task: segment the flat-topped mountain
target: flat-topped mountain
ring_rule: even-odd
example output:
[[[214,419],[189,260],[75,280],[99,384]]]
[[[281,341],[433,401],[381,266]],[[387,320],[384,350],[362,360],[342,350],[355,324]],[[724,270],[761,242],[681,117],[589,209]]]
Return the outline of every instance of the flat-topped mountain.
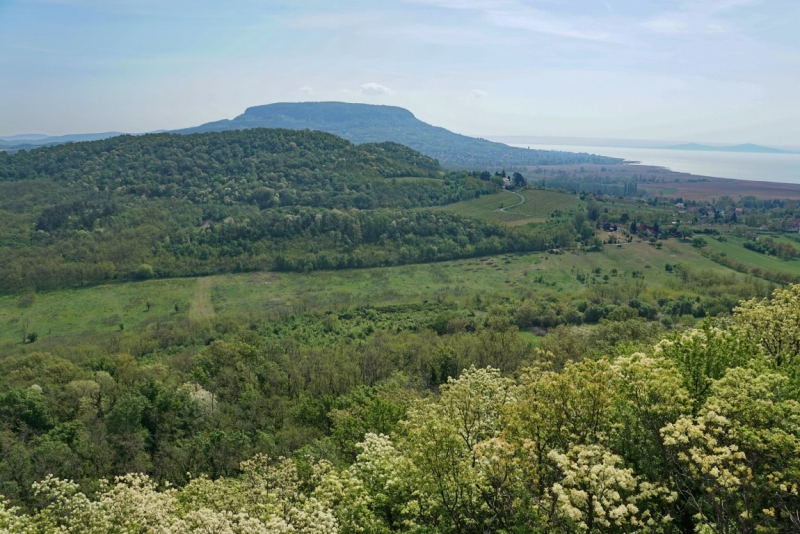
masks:
[[[452,168],[480,168],[500,166],[561,164],[570,163],[620,163],[617,159],[580,153],[523,149],[454,133],[441,127],[436,127],[419,120],[409,111],[400,107],[336,102],[311,102],[307,103],[279,103],[248,108],[245,113],[231,120],[223,120],[204,124],[193,128],[178,130],[177,133],[194,133],[256,128],[282,128],[299,130],[308,129],[329,132],[349,140],[357,144],[389,141],[405,145],[439,161],[442,165]]]

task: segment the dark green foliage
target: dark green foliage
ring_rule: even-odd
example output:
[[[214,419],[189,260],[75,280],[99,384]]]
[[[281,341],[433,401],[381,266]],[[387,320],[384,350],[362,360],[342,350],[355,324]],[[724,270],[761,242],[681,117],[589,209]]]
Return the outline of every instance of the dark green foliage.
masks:
[[[800,252],[797,248],[790,244],[786,243],[777,242],[770,237],[765,237],[755,241],[747,241],[743,243],[744,248],[763,254],[772,255],[784,259],[791,259],[800,256]]]
[[[454,202],[497,191],[496,186],[468,173],[442,173],[436,161],[395,143],[357,145],[322,132],[257,129],[210,134],[123,136],[100,141],[59,146],[0,156],[0,212],[6,214],[0,226],[6,246],[0,245],[0,290],[12,291],[27,287],[44,289],[121,279],[195,275],[261,269],[302,270],[373,266],[447,259],[512,250],[542,250],[547,237],[528,231],[510,230],[452,216],[376,210],[417,208]]]
[[[437,261],[512,251],[546,250],[552,242],[562,246],[570,244],[574,233],[565,228],[539,229],[530,227],[508,228],[445,213],[357,210],[340,211],[317,208],[279,208],[268,210],[251,210],[245,220],[225,217],[226,212],[198,227],[186,223],[190,215],[200,211],[188,203],[156,201],[145,206],[132,208],[120,226],[114,220],[107,228],[97,232],[65,231],[50,235],[34,234],[31,247],[0,249],[0,288],[12,291],[21,287],[44,289],[116,279],[185,276],[248,270],[308,271],[312,270],[354,268]]]
[[[0,396],[0,417],[9,428],[18,432],[30,431],[34,432],[47,430],[52,427],[53,422],[46,403],[46,399],[39,388],[30,388],[13,390]]]
[[[404,176],[438,176],[439,167],[436,161],[394,144],[370,145],[358,147],[343,139],[320,132],[257,129],[253,130],[184,136],[172,134],[152,134],[140,136],[121,136],[99,141],[64,145],[0,156],[0,181],[25,180],[45,177],[81,189],[133,194],[146,197],[183,198],[199,204],[218,202],[227,203],[264,199],[264,187],[271,189],[274,205],[314,205],[340,208],[355,206],[364,195],[376,206],[387,205],[385,188],[372,195],[365,186],[384,178]],[[86,219],[111,214],[114,209],[95,203],[76,202],[52,208],[43,213],[42,230],[59,228],[75,213]]]

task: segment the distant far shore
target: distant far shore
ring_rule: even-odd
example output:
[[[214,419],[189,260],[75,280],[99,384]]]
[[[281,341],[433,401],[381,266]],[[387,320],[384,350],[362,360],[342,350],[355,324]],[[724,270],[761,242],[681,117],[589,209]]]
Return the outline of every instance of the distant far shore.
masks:
[[[553,174],[563,170],[570,178],[580,179],[581,176],[592,175],[623,180],[630,179],[635,175],[640,178],[639,190],[646,190],[648,196],[662,196],[695,200],[711,200],[726,195],[736,200],[746,196],[753,196],[760,199],[800,200],[800,184],[712,177],[673,171],[664,167],[626,163],[617,165],[601,165],[597,164],[587,165],[565,165],[547,166],[548,175],[536,174],[536,167],[527,167],[525,176],[534,182],[541,179],[552,180],[555,188],[555,178]]]

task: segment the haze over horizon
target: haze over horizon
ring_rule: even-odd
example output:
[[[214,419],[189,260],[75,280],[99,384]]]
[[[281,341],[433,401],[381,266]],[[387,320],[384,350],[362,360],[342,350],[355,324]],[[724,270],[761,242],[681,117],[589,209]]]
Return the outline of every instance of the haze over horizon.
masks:
[[[800,146],[800,111],[795,96],[800,88],[800,5],[791,1],[738,0],[558,2],[510,0],[389,0],[378,7],[363,0],[339,3],[238,0],[226,3],[140,0],[0,0],[0,135],[39,133],[51,135],[111,131],[139,132],[181,128],[239,115],[246,107],[282,101],[339,101],[394,105],[410,109],[420,120],[471,136],[546,136],[684,140]]]

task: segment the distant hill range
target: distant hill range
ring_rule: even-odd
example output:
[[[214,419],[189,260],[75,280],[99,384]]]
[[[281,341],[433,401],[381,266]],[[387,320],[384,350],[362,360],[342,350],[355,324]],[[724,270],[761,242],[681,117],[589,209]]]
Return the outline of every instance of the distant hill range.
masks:
[[[342,102],[303,102],[271,104],[249,108],[241,115],[231,120],[226,119],[170,132],[182,134],[217,132],[258,128],[281,128],[293,130],[317,130],[334,134],[357,144],[391,142],[402,144],[437,160],[445,167],[453,169],[475,169],[540,165],[552,165],[576,163],[597,163],[610,165],[624,160],[589,154],[548,150],[530,150],[458,134],[423,122],[406,109],[392,106],[379,106],[367,104],[350,104]],[[120,134],[115,132],[96,134],[67,135],[58,137],[28,135],[0,138],[0,149],[15,150],[74,142],[106,139]]]
[[[694,143],[689,143],[665,147],[666,149],[677,150],[709,151],[722,152],[758,153],[785,154],[789,154],[798,153],[793,151],[762,146],[750,143],[730,146],[713,146]]]
[[[74,142],[79,142],[101,140],[117,136],[123,134],[120,132],[108,132],[104,133],[74,134],[60,136],[50,136],[39,134],[27,134],[4,137],[0,137],[0,149],[11,149],[15,150],[36,148],[42,146],[48,146]]]
[[[279,103],[248,108],[245,113],[231,120],[224,120],[208,123],[197,127],[176,131],[183,134],[254,128],[275,128],[319,130],[337,135],[358,144],[390,141],[404,145],[439,161],[443,165],[450,168],[474,168],[562,164],[573,163],[622,163],[619,159],[580,153],[522,149],[503,144],[457,134],[443,128],[430,125],[418,119],[409,111],[400,107],[334,102],[315,102],[311,103]]]
[[[410,111],[399,107],[335,102],[317,102],[313,103],[279,103],[248,108],[245,113],[231,120],[221,120],[186,129],[176,130],[171,133],[189,134],[258,128],[305,130],[316,130],[331,133],[357,144],[391,142],[402,144],[439,161],[443,166],[453,169],[477,169],[578,163],[594,163],[607,164],[622,163],[621,159],[574,152],[523,149],[454,133],[443,128],[433,126],[417,119]],[[72,142],[99,140],[119,135],[116,131],[107,133],[72,135],[53,137],[38,135],[28,135],[0,138],[0,148],[11,151]]]

